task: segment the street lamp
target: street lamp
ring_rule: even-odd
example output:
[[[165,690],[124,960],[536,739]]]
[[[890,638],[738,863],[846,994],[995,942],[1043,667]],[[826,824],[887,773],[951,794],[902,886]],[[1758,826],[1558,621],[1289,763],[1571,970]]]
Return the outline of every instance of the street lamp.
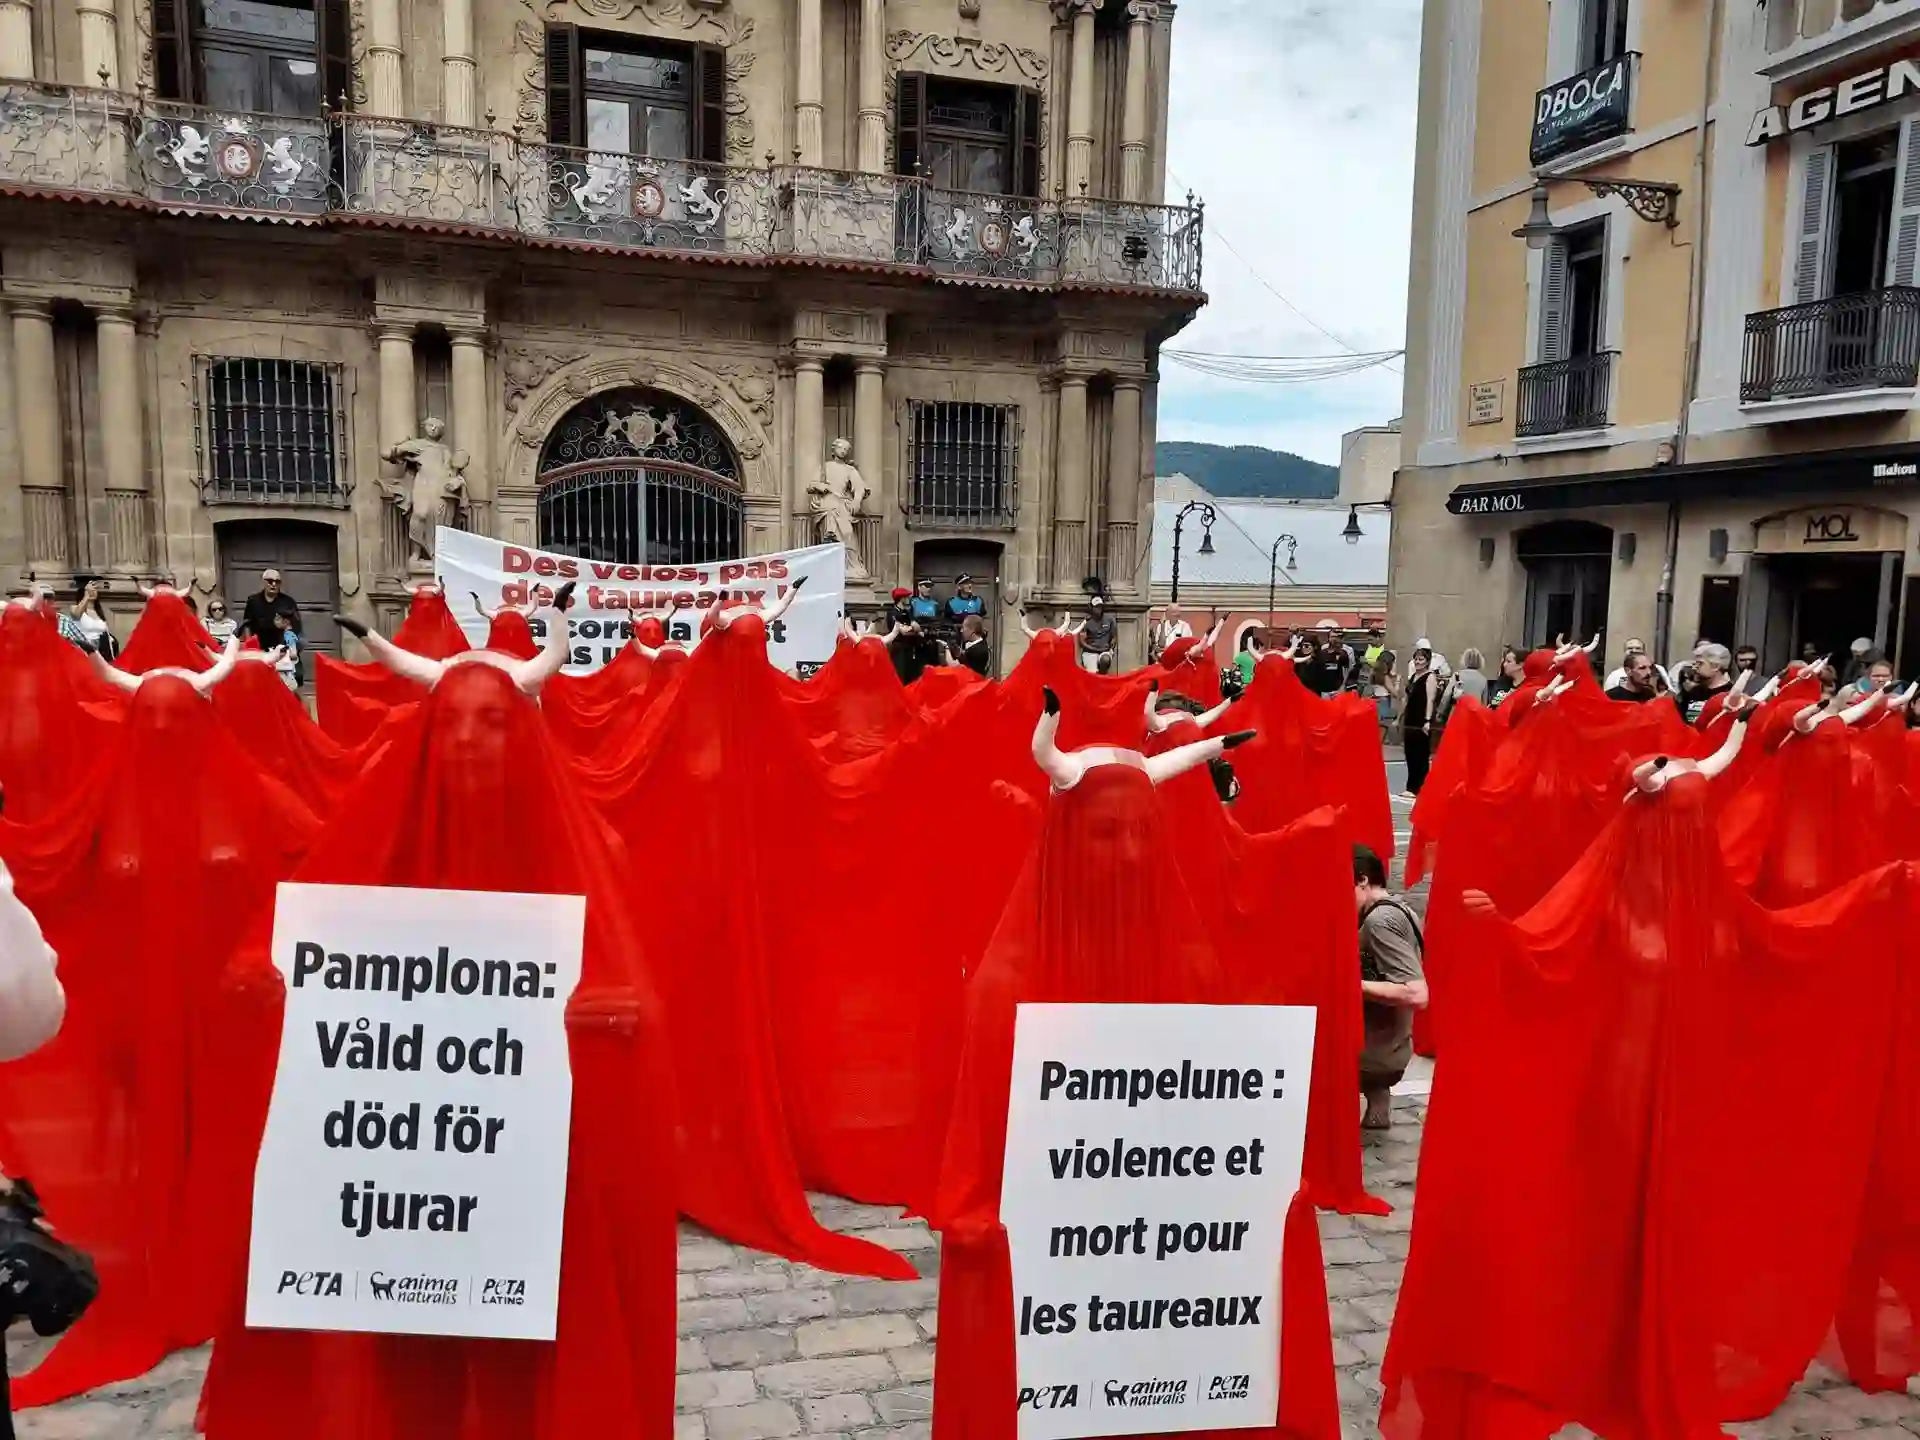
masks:
[[[1217,512],[1211,504],[1194,499],[1185,505],[1175,514],[1170,604],[1177,604],[1179,600],[1180,566],[1183,525],[1189,513],[1199,511],[1203,526],[1203,536],[1199,549],[1200,555],[1211,555],[1215,553],[1211,537],[1211,530],[1217,518]]]
[[[1356,505],[1350,505],[1348,518],[1342,533],[1342,537],[1348,545],[1357,545],[1363,534],[1358,518]]]
[[[1275,599],[1278,565],[1278,551],[1283,544],[1288,548],[1289,557],[1286,568],[1290,571],[1297,569],[1296,547],[1298,543],[1297,538],[1289,534],[1281,534],[1275,539],[1270,554],[1269,612],[1269,630],[1275,629],[1276,613]]]
[[[1579,180],[1597,197],[1620,196],[1641,219],[1673,228],[1677,226],[1677,203],[1681,187],[1669,182],[1651,182],[1626,179]],[[1512,233],[1534,250],[1544,250],[1557,232],[1549,214],[1549,194],[1545,180],[1537,180],[1530,193],[1530,205],[1527,220]]]

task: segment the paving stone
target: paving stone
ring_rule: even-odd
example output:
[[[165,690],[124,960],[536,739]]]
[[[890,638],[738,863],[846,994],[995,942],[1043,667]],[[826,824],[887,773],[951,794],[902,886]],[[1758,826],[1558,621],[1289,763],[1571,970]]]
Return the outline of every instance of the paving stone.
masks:
[[[704,1342],[706,1354],[715,1366],[755,1368],[791,1359],[797,1350],[790,1330],[762,1328],[729,1332],[707,1336]]]
[[[870,1392],[895,1385],[895,1370],[886,1356],[875,1354],[794,1361],[755,1369],[754,1375],[764,1394],[782,1397],[819,1397],[841,1393]]]
[[[902,1424],[918,1421],[931,1421],[934,1388],[928,1384],[879,1393],[873,1397],[874,1406],[883,1422],[890,1424]]]
[[[840,1283],[832,1287],[837,1313],[843,1315],[890,1313],[928,1309],[936,1306],[938,1285],[934,1278],[910,1281],[859,1280]]]
[[[792,1405],[780,1400],[761,1400],[745,1405],[704,1410],[709,1440],[778,1440],[801,1433],[802,1427],[798,1413]]]
[[[1322,1246],[1323,1260],[1326,1266],[1335,1267],[1366,1264],[1380,1260],[1381,1256],[1366,1239],[1355,1236],[1324,1241]]]
[[[683,1239],[678,1248],[677,1269],[682,1272],[693,1272],[723,1269],[734,1264],[738,1254],[734,1247],[715,1240],[707,1239],[690,1241]]]
[[[833,1319],[803,1324],[797,1329],[796,1338],[800,1355],[805,1358],[884,1351],[914,1344],[920,1336],[912,1321],[904,1315],[892,1314]]]
[[[856,1432],[849,1440],[931,1440],[931,1422],[914,1422],[901,1426]]]
[[[791,1279],[784,1270],[765,1270],[756,1268],[748,1270],[729,1269],[708,1272],[697,1277],[681,1276],[681,1280],[696,1279],[701,1293],[708,1295],[730,1295],[787,1290],[791,1288]]]
[[[745,1302],[739,1298],[721,1297],[683,1301],[678,1306],[678,1329],[681,1334],[697,1334],[741,1328],[753,1322]]]
[[[697,1413],[676,1413],[674,1420],[674,1440],[708,1440],[705,1417]]]
[[[858,1427],[872,1426],[876,1419],[873,1406],[866,1396],[859,1394],[842,1394],[804,1400],[802,1407],[809,1430],[818,1433],[830,1432]]]
[[[749,1404],[759,1396],[751,1373],[743,1370],[709,1370],[684,1373],[676,1377],[675,1404],[677,1410],[704,1410],[718,1406],[739,1406]]]
[[[683,1336],[678,1338],[676,1348],[676,1370],[681,1372],[708,1368],[709,1360],[702,1340],[695,1337]]]
[[[784,1291],[744,1297],[744,1311],[754,1325],[789,1325],[830,1315],[836,1311],[832,1291],[825,1289],[808,1289]]]
[[[908,1382],[931,1381],[934,1373],[934,1350],[922,1344],[888,1351],[888,1357],[903,1380]]]
[[[882,1228],[854,1231],[855,1237],[886,1248],[901,1252],[912,1252],[934,1249],[939,1244],[925,1224],[902,1224]]]
[[[930,1310],[916,1317],[916,1323],[923,1333],[931,1339],[937,1338],[938,1328],[938,1319],[937,1310]]]

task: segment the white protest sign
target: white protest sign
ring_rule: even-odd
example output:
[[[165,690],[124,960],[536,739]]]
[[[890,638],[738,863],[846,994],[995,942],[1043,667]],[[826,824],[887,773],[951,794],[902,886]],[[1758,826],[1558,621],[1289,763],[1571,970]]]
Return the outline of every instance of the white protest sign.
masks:
[[[585,910],[584,897],[282,883],[277,895],[272,956],[288,987],[278,1066],[255,1176],[246,1322],[252,1327],[543,1340],[555,1338],[573,1086],[563,1011],[580,976]]]
[[[650,614],[666,625],[669,639],[690,648],[699,642],[701,621],[725,589],[730,604],[770,605],[799,577],[807,583],[789,611],[769,629],[768,660],[778,668],[805,676],[830,660],[837,644],[845,590],[845,548],[834,544],[698,565],[631,565],[575,558],[442,527],[437,532],[436,574],[454,614],[473,645],[485,644],[490,621],[475,608],[474,595],[491,611],[505,605],[524,605],[533,597],[548,598],[569,579],[577,583],[568,617],[573,649],[565,673],[586,674],[612,661],[630,637],[633,624]],[[544,617],[532,620],[536,638],[544,636]]]
[[[1272,1426],[1279,1396],[1280,1268],[1286,1213],[1300,1183],[1315,1022],[1312,1008],[1025,1003],[1018,1008],[1001,1204],[1013,1264],[1020,1440],[1032,1440]]]

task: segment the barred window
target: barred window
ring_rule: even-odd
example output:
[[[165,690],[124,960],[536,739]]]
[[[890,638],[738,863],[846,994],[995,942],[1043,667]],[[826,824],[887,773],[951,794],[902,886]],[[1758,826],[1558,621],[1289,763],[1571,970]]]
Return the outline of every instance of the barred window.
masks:
[[[218,358],[197,361],[201,374],[196,396],[196,430],[203,488],[208,498],[255,502],[291,500],[307,503],[344,503],[339,468],[344,422],[341,373],[338,365],[274,359]]]
[[[906,505],[911,516],[959,523],[1006,522],[1015,510],[1015,483],[1018,440],[1018,407],[962,402],[909,401],[910,486]]]

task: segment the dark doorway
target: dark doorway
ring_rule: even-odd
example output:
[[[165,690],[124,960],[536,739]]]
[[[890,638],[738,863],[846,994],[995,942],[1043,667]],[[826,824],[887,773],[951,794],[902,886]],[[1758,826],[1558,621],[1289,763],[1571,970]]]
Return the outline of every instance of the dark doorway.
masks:
[[[972,576],[974,593],[983,599],[983,617],[993,649],[995,674],[1002,651],[999,629],[1002,616],[998,579],[1001,546],[975,541],[926,541],[915,546],[913,580],[932,579],[935,598],[943,605],[943,618],[935,633],[951,641],[958,628],[944,620],[944,602],[954,593],[958,577],[963,574]]]
[[[1613,532],[1607,527],[1587,521],[1553,521],[1518,533],[1514,549],[1527,573],[1525,640],[1528,649],[1549,645],[1561,637],[1583,643],[1604,631],[1609,598]]]
[[[1865,636],[1881,648],[1893,639],[1900,585],[1901,556],[1866,553],[1843,555],[1779,555],[1768,557],[1772,584],[1789,597],[1791,620],[1791,654],[1798,656],[1807,644],[1832,657],[1837,668],[1844,665],[1852,641]],[[1892,566],[1883,591],[1883,565]]]
[[[222,586],[231,614],[237,618],[246,598],[260,589],[262,571],[269,568],[280,570],[283,590],[297,601],[301,610],[302,637],[307,650],[339,656],[339,634],[332,618],[339,605],[337,535],[332,526],[297,521],[263,520],[226,522],[215,527],[221,561]],[[312,665],[302,664],[303,673],[311,681]]]
[[[1717,643],[1731,648],[1735,647],[1740,613],[1740,581],[1736,576],[1708,576],[1703,580],[1696,640]]]

